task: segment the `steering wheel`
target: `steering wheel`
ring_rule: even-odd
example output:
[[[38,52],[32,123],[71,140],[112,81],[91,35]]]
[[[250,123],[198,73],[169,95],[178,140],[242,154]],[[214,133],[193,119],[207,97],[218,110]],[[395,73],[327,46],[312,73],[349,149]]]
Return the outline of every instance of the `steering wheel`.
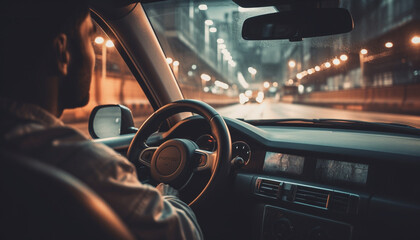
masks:
[[[223,117],[218,114],[216,110],[206,103],[196,100],[180,100],[168,104],[162,107],[152,114],[141,126],[132,140],[127,153],[128,158],[134,165],[138,166],[139,162],[150,168],[152,178],[158,182],[166,183],[178,189],[182,189],[187,187],[193,173],[199,171],[210,170],[211,174],[210,179],[200,193],[188,204],[191,206],[204,201],[217,189],[226,183],[230,168],[231,146],[231,138],[227,127]],[[196,143],[188,139],[174,138],[176,139],[165,139],[164,134],[156,132],[163,121],[173,115],[182,112],[192,112],[201,115],[211,127],[211,131],[217,142],[217,150],[212,152],[199,149]],[[148,138],[153,134],[153,138],[163,138],[163,142],[159,147],[146,145]]]

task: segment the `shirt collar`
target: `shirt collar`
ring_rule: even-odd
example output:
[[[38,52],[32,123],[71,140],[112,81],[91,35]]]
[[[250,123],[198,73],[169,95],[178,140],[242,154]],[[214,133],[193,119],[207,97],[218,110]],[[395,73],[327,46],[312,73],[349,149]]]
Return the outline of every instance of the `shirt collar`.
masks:
[[[63,126],[64,124],[62,121],[44,109],[34,104],[20,102],[8,99],[0,98],[0,110],[6,112],[15,117],[19,119],[39,122],[43,125],[48,126]]]

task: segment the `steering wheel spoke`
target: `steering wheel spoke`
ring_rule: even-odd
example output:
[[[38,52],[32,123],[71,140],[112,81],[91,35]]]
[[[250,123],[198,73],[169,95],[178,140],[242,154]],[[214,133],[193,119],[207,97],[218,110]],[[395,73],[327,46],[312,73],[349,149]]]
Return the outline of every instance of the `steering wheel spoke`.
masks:
[[[142,151],[139,156],[138,161],[142,164],[148,167],[151,167],[151,163],[153,155],[157,149],[159,147],[148,147],[143,150]]]
[[[195,172],[204,171],[210,170],[212,172],[214,171],[214,167],[216,160],[217,156],[217,152],[212,152],[199,149],[196,149],[194,153],[197,160],[197,165],[194,169]]]

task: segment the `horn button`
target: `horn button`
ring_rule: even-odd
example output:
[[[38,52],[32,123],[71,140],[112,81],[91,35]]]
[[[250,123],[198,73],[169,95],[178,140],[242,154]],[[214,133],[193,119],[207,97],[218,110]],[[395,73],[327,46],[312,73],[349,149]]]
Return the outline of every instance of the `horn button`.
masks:
[[[175,187],[180,187],[187,183],[190,178],[192,171],[194,152],[198,147],[193,141],[185,139],[173,139],[167,141],[160,146],[158,148],[153,155],[151,163],[151,173],[153,178],[159,182],[168,183]]]
[[[179,150],[175,147],[174,146],[170,146],[165,148],[164,148],[157,157],[156,164],[156,169],[159,173],[160,174],[164,176],[168,176],[172,174],[177,170],[180,165],[181,161],[181,154]]]

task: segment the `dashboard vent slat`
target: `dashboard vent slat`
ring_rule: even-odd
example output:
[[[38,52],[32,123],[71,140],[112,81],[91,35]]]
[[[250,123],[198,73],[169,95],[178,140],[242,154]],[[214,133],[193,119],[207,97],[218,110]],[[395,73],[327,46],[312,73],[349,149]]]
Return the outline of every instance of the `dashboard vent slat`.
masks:
[[[256,193],[270,197],[277,198],[279,191],[280,182],[278,181],[269,180],[265,179],[259,179],[257,180],[256,189]]]
[[[334,212],[341,213],[348,213],[350,204],[350,196],[349,194],[339,193],[334,193],[334,194],[331,199],[330,204],[330,210]]]
[[[299,186],[296,186],[296,194],[295,192],[294,202],[299,203],[305,204],[317,207],[323,208],[327,208],[330,195],[330,192],[320,189],[312,188],[301,186],[297,185]]]

